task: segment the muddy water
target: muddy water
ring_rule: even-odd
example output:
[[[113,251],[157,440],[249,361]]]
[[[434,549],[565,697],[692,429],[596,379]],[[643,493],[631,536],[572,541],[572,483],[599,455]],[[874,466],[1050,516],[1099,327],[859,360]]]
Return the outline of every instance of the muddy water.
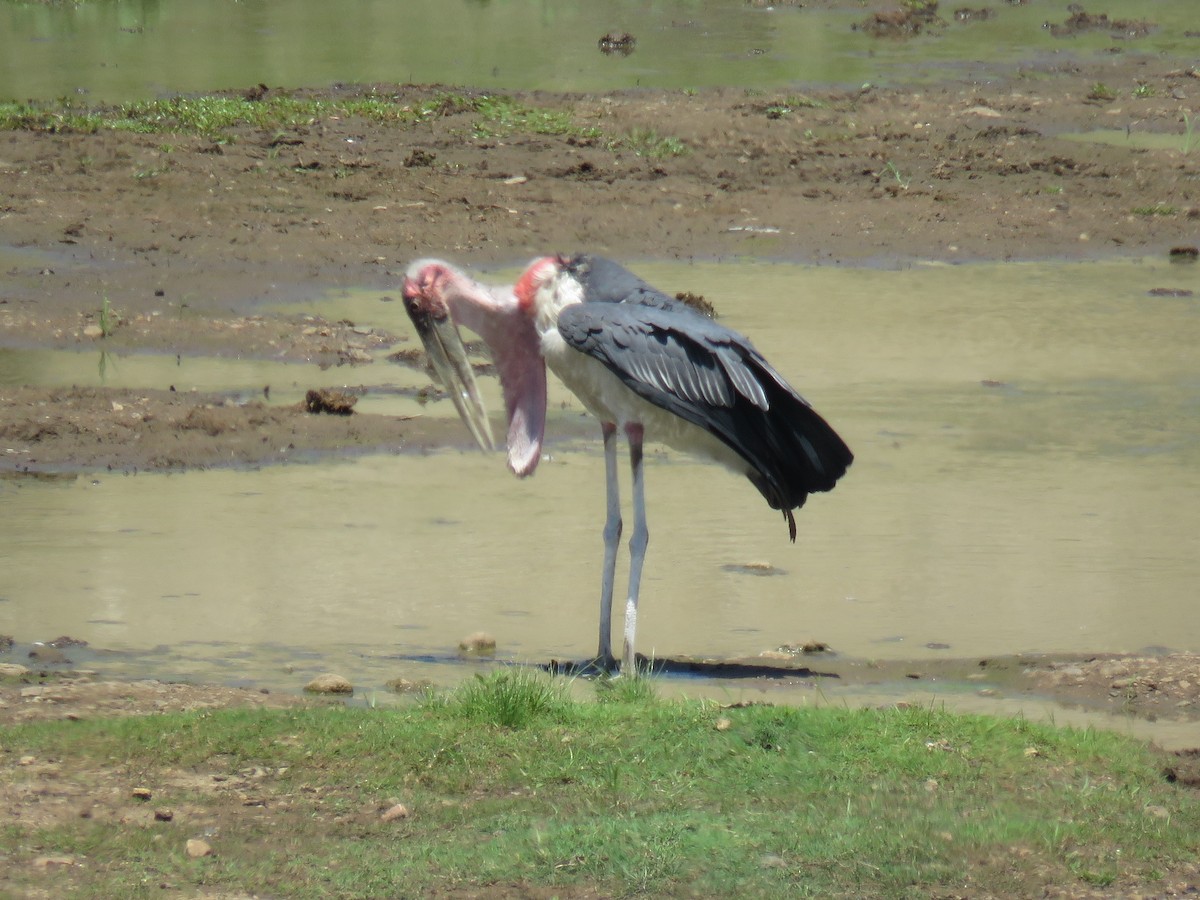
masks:
[[[644,582],[639,648],[651,655],[749,656],[790,641],[823,640],[844,656],[883,659],[983,656],[1026,651],[1136,651],[1150,646],[1200,651],[1195,592],[1200,575],[1200,380],[1194,349],[1200,336],[1200,307],[1195,298],[1150,296],[1155,286],[1200,290],[1200,267],[1120,260],[1106,263],[936,266],[890,271],[751,264],[638,266],[639,272],[667,288],[702,292],[778,366],[846,436],[858,459],[835,493],[814,497],[798,517],[799,539],[790,546],[783,522],[743,480],[664,449],[650,453],[647,477],[651,541]],[[495,635],[503,659],[582,658],[594,650],[603,486],[601,455],[577,404],[561,390],[553,397],[548,454],[534,478],[522,483],[508,475],[501,456],[458,451],[240,471],[0,482],[0,631],[27,641],[68,634],[121,654],[87,659],[107,671],[196,677],[296,688],[309,673],[336,667],[368,690],[399,674],[452,684],[474,670],[453,660],[458,638],[478,629]],[[329,300],[320,312],[399,330],[401,310],[366,292]],[[354,376],[391,384],[398,371],[381,363]],[[131,359],[118,364],[130,382],[138,370]],[[366,398],[383,411],[394,400]]]
[[[649,4],[633,0],[580,3],[564,0],[511,0],[499,4],[466,0],[365,0],[353,3],[299,0],[286,4],[257,0],[221,4],[149,0],[140,3],[10,4],[0,5],[0,99],[51,99],[80,92],[99,100],[119,101],[181,91],[203,91],[261,83],[282,87],[322,86],[337,82],[419,82],[517,89],[602,90],[634,87],[695,88],[719,84],[763,89],[821,82],[850,85],[958,77],[985,78],[994,67],[1070,57],[1101,60],[1114,49],[1114,37],[1100,30],[1058,39],[1043,24],[1063,22],[1069,15],[1066,0],[992,9],[992,17],[961,23],[947,12],[948,26],[909,40],[878,39],[852,27],[867,15],[859,4],[842,11],[795,8],[770,9],[728,0],[671,0]],[[1194,26],[1194,0],[1108,0],[1103,9],[1111,19],[1149,20],[1160,26],[1147,36],[1117,44],[1120,49],[1151,54],[1194,54],[1195,42],[1184,34]],[[634,33],[638,45],[631,57],[605,56],[597,49],[598,37],[612,30]]]

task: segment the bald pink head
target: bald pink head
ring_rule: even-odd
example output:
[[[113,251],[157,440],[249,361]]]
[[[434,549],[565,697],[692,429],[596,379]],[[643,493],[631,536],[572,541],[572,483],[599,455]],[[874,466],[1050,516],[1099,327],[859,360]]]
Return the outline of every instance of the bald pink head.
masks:
[[[489,347],[499,375],[506,408],[508,463],[511,470],[521,478],[533,473],[540,459],[546,411],[546,372],[531,312],[522,306],[513,288],[481,284],[445,261],[424,259],[408,265],[402,288],[407,307],[417,307],[431,316],[451,319],[477,333]],[[531,266],[520,278],[524,282],[530,275]]]
[[[520,276],[513,289],[518,305],[524,314],[532,317],[536,311],[535,300],[538,289],[555,275],[562,260],[561,256],[548,256],[534,259]]]

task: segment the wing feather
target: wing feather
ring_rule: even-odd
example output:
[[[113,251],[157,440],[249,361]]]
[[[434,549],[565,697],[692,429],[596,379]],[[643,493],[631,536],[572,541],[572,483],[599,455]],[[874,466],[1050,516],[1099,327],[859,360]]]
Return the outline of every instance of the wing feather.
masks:
[[[583,254],[562,262],[565,272],[583,285],[584,302],[567,305],[559,310],[558,329],[565,343],[601,362],[629,388],[645,400],[708,431],[746,461],[748,477],[772,507],[783,511],[793,542],[797,536],[792,510],[801,507],[810,492],[831,490],[853,460],[853,454],[839,436],[743,336],[719,324],[666,295],[610,259]]]
[[[577,350],[598,359],[635,391],[641,386],[667,395],[684,404],[728,408],[735,402],[735,394],[742,394],[762,408],[766,404],[762,388],[755,383],[752,373],[736,359],[724,360],[722,356],[731,353],[705,333],[717,329],[733,334],[704,318],[668,309],[632,304],[582,303],[569,306],[559,314],[558,329],[565,341]]]

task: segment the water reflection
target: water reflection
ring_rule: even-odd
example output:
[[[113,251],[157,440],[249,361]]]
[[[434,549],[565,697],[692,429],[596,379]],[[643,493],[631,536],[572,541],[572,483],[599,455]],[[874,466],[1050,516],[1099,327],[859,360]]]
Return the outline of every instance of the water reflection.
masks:
[[[456,84],[498,89],[606,90],[637,87],[694,88],[714,85],[788,89],[816,83],[849,85],[963,77],[986,78],[992,66],[1021,64],[1052,57],[1100,58],[1112,49],[1112,38],[1102,30],[1059,40],[1043,27],[1048,11],[1035,5],[1006,7],[984,21],[958,24],[909,40],[878,40],[855,28],[867,9],[767,8],[724,0],[597,0],[508,0],[502,3],[443,0],[389,0],[199,3],[180,0],[67,4],[8,3],[0,6],[0,98],[50,99],[82,91],[95,99],[116,102],[166,93],[243,88],[262,82],[274,87],[320,86],[338,82],[404,82]],[[1160,27],[1135,43],[1138,52],[1192,55],[1193,0],[1110,0],[1104,9],[1111,18],[1149,18]],[[600,53],[597,39],[613,30],[635,35],[638,49],[628,57]]]

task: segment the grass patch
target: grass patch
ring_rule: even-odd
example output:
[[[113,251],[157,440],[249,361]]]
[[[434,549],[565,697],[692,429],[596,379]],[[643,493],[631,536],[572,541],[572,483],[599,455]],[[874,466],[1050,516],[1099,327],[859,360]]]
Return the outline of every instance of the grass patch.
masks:
[[[483,119],[474,126],[476,136],[490,137],[502,132],[514,131],[544,135],[572,135],[584,138],[599,137],[599,129],[592,127],[583,127],[576,125],[570,113],[562,110],[526,106],[506,96],[484,96],[475,101],[475,109]]]
[[[1160,202],[1149,206],[1139,206],[1132,209],[1133,214],[1141,216],[1172,216],[1178,213],[1178,208],[1174,206]]]
[[[430,700],[431,704],[454,714],[477,720],[487,725],[509,728],[522,728],[540,719],[564,716],[570,704],[565,682],[553,680],[548,676],[517,669],[495,671],[487,676],[479,674],[448,698]]]
[[[623,138],[612,142],[612,149],[629,149],[639,156],[657,159],[661,159],[686,155],[690,150],[680,138],[660,135],[654,128],[636,128]]]
[[[104,294],[98,317],[98,324],[101,333],[101,337],[106,338],[112,335],[115,330],[117,319],[111,307],[109,298]]]
[[[7,784],[6,807],[25,804],[0,830],[0,894],[35,887],[52,895],[147,897],[173,891],[296,897],[591,895],[716,896],[910,896],[958,890],[981,895],[1041,895],[1042,888],[1141,883],[1188,864],[1200,850],[1200,800],[1163,780],[1155,753],[1140,743],[1105,732],[1069,730],[922,708],[874,710],[803,709],[654,700],[635,678],[606,683],[600,703],[570,700],[562,682],[514,670],[474,680],[447,696],[398,710],[328,708],[278,711],[242,710],[13,725],[0,733],[0,788]],[[189,860],[183,849],[188,838],[202,836],[213,846],[214,856]],[[69,856],[74,865],[37,867],[35,858]],[[381,811],[402,802],[410,814],[385,822]],[[173,809],[171,821],[154,821],[149,807]],[[132,797],[135,786],[153,792],[149,805]]]
[[[49,103],[0,102],[0,130],[68,131],[90,133],[106,129],[145,133],[196,134],[217,138],[236,128],[249,126],[277,132],[313,124],[324,117],[360,117],[384,124],[411,125],[436,117],[458,114],[477,114],[476,135],[486,136],[513,129],[538,134],[575,134],[586,137],[598,135],[598,130],[575,125],[569,111],[528,106],[502,95],[468,96],[447,91],[416,102],[380,93],[333,99],[315,99],[272,93],[257,100],[229,94],[138,101],[111,107],[88,107],[69,97]]]
[[[901,189],[907,190],[911,181],[911,177],[907,178],[903,177],[897,166],[889,160],[882,171],[876,175],[881,179],[885,173],[890,174]]]

